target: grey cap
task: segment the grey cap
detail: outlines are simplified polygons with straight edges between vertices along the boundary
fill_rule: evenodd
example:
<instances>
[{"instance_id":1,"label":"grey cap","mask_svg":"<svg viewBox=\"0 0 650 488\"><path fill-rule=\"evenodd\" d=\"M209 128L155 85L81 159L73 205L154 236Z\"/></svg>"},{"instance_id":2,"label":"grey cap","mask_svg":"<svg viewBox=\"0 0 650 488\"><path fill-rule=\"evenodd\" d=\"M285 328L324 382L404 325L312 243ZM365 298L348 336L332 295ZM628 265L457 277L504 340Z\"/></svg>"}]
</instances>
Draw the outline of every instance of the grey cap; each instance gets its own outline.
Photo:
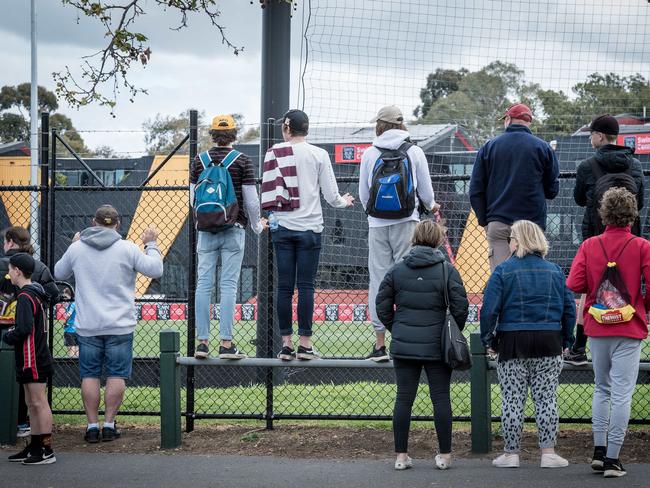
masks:
<instances>
[{"instance_id":1,"label":"grey cap","mask_svg":"<svg viewBox=\"0 0 650 488\"><path fill-rule=\"evenodd\" d=\"M399 124L403 123L404 119L403 115L401 111L398 106L392 105L388 105L390 106L385 106L380 109L377 114L370 122L374 123L381 120L382 121L394 124Z\"/></svg>"}]
</instances>

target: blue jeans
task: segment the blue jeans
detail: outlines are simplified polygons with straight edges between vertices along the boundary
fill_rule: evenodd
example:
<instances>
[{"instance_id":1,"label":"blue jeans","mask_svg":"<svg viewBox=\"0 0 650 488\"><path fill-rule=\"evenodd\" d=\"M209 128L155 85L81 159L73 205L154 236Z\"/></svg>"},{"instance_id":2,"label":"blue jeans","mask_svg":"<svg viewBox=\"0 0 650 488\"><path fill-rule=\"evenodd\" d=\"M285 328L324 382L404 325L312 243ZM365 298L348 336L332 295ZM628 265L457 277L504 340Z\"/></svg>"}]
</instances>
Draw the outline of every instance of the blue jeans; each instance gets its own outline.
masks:
<instances>
[{"instance_id":1,"label":"blue jeans","mask_svg":"<svg viewBox=\"0 0 650 488\"><path fill-rule=\"evenodd\" d=\"M198 331L197 338L201 340L208 340L210 336L210 303L215 280L218 257L221 256L220 293L220 323L219 332L221 340L231 341L235 309L236 295L244 253L245 239L245 230L239 227L233 227L220 233L198 232L197 249L198 257L197 284L195 300L196 322Z\"/></svg>"},{"instance_id":2,"label":"blue jeans","mask_svg":"<svg viewBox=\"0 0 650 488\"><path fill-rule=\"evenodd\" d=\"M79 366L81 379L90 378L101 378L103 367L107 378L116 378L129 379L132 371L133 339L133 333L118 335L78 336L79 348Z\"/></svg>"},{"instance_id":3,"label":"blue jeans","mask_svg":"<svg viewBox=\"0 0 650 488\"><path fill-rule=\"evenodd\" d=\"M281 226L271 233L274 246L278 280L276 300L276 308L280 331L283 336L291 335L293 331L292 322L292 299L296 283L298 290L298 305L297 309L298 321L298 334L302 336L311 336L314 304L314 287L321 247L321 234L310 231L292 231Z\"/></svg>"}]
</instances>

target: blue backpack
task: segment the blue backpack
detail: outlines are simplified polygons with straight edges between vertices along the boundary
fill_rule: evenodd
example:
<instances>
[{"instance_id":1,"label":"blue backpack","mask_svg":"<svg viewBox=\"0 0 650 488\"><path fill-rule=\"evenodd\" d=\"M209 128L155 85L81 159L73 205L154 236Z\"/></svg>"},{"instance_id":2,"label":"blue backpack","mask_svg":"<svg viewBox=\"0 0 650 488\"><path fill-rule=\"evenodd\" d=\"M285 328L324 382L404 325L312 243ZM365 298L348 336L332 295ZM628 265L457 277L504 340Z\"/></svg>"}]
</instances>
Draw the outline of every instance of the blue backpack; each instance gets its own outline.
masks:
<instances>
[{"instance_id":1,"label":"blue backpack","mask_svg":"<svg viewBox=\"0 0 650 488\"><path fill-rule=\"evenodd\" d=\"M416 193L412 172L413 168L407 151L413 144L405 142L398 148L393 150L389 149L377 148L381 153L372 170L372 177L369 198L366 211L369 216L385 219L401 219L411 216L415 209Z\"/></svg>"},{"instance_id":2,"label":"blue backpack","mask_svg":"<svg viewBox=\"0 0 650 488\"><path fill-rule=\"evenodd\" d=\"M237 199L232 180L228 169L242 153L232 149L220 162L215 163L211 158L208 151L200 153L199 158L204 168L199 176L194 192L194 199L193 206L196 229L200 231L215 233L231 228L236 222L239 212Z\"/></svg>"}]
</instances>

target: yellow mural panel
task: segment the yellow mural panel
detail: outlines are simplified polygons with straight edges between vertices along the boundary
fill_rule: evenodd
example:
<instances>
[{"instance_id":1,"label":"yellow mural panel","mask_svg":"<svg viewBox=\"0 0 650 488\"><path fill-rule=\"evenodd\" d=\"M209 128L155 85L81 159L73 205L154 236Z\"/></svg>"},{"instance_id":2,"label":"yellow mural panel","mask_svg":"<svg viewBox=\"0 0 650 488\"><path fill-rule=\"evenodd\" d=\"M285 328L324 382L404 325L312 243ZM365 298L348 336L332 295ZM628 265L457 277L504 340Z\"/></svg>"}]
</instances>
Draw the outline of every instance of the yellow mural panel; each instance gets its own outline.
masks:
<instances>
[{"instance_id":1,"label":"yellow mural panel","mask_svg":"<svg viewBox=\"0 0 650 488\"><path fill-rule=\"evenodd\" d=\"M0 185L29 185L30 179L30 156L2 156L0 159ZM30 220L29 204L30 193L21 191L2 191L0 194L11 224L28 228Z\"/></svg>"},{"instance_id":2,"label":"yellow mural panel","mask_svg":"<svg viewBox=\"0 0 650 488\"><path fill-rule=\"evenodd\" d=\"M466 224L456 258L456 268L459 272L463 280L467 293L474 293L478 294L482 293L485 286L490 275L490 270L488 256L488 246L484 229L478 223L477 219L473 210L471 210L467 220Z\"/></svg>"},{"instance_id":3,"label":"yellow mural panel","mask_svg":"<svg viewBox=\"0 0 650 488\"><path fill-rule=\"evenodd\" d=\"M159 232L158 244L163 256L166 257L174 241L178 235L189 214L189 198L188 191L162 190L164 191L143 191L126 239L142 244L141 239L142 232L151 225L155 226ZM172 186L189 185L188 175L189 160L187 155L177 155L172 157L146 186ZM138 297L146 292L151 280L139 274L136 287ZM150 171L150 175L161 164L166 156L155 156Z\"/></svg>"}]
</instances>

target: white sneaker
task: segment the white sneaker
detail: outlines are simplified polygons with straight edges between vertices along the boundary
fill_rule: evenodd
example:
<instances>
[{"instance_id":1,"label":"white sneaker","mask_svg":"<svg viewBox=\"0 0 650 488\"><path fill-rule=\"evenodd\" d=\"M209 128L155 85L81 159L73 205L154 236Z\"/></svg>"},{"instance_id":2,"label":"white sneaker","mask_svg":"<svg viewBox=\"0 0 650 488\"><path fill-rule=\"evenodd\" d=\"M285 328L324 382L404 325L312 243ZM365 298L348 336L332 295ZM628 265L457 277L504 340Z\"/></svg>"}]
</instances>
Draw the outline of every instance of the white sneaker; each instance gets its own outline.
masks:
<instances>
[{"instance_id":1,"label":"white sneaker","mask_svg":"<svg viewBox=\"0 0 650 488\"><path fill-rule=\"evenodd\" d=\"M437 469L444 470L449 469L451 466L451 457L449 457L443 456L439 454L435 456L435 462Z\"/></svg>"},{"instance_id":2,"label":"white sneaker","mask_svg":"<svg viewBox=\"0 0 650 488\"><path fill-rule=\"evenodd\" d=\"M565 459L558 455L553 453L554 454L542 454L540 468L552 468L567 467L569 464L568 460Z\"/></svg>"},{"instance_id":3,"label":"white sneaker","mask_svg":"<svg viewBox=\"0 0 650 488\"><path fill-rule=\"evenodd\" d=\"M520 466L519 455L515 453L504 453L492 461L492 466L500 468L517 468Z\"/></svg>"},{"instance_id":4,"label":"white sneaker","mask_svg":"<svg viewBox=\"0 0 650 488\"><path fill-rule=\"evenodd\" d=\"M405 470L413 467L413 463L411 458L407 456L405 460L396 460L394 466L395 470Z\"/></svg>"}]
</instances>

